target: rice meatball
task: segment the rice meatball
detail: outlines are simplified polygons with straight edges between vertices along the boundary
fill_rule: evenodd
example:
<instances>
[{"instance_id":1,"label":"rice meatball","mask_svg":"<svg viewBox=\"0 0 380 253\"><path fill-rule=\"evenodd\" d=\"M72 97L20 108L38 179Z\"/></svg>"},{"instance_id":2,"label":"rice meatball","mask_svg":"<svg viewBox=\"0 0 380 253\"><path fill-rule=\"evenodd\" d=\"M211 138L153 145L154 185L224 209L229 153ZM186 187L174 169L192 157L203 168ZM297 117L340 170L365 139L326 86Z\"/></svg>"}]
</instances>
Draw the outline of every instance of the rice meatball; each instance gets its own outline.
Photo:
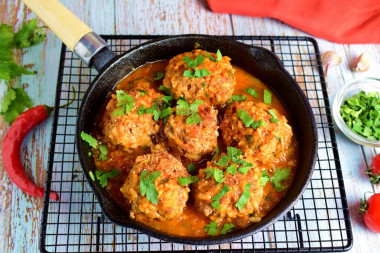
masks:
<instances>
[{"instance_id":1,"label":"rice meatball","mask_svg":"<svg viewBox=\"0 0 380 253\"><path fill-rule=\"evenodd\" d=\"M152 143L150 136L155 133L159 132L159 126L154 120L152 114L147 114L147 113L140 115L137 113L139 107L144 106L148 108L152 107L156 101L161 99L162 95L156 92L152 89L146 89L144 90L133 88L124 92L133 98L133 108L129 113L115 116L115 112L121 107L118 103L116 94L112 94L100 123L100 127L105 136L105 140L114 145L121 145L126 151L130 151L139 147L150 147Z\"/></svg>"},{"instance_id":2,"label":"rice meatball","mask_svg":"<svg viewBox=\"0 0 380 253\"><path fill-rule=\"evenodd\" d=\"M163 85L171 89L175 99L179 99L181 96L190 101L197 99L209 102L213 105L221 105L226 103L233 93L235 84L235 71L230 63L230 58L224 55L220 61L214 62L207 58L206 52L198 49L191 52L187 52L178 55L171 59L166 68L166 73L163 81ZM187 70L195 71L195 67L200 70L206 69L212 74L204 77L185 77L183 73ZM193 68L189 69L187 64L183 60L186 56L192 59L196 59L200 55L204 55L204 62ZM208 53L215 59L217 58L216 54L212 53Z\"/></svg>"},{"instance_id":3,"label":"rice meatball","mask_svg":"<svg viewBox=\"0 0 380 253\"><path fill-rule=\"evenodd\" d=\"M149 154L137 157L136 162L120 190L131 206L130 213L130 218L135 219L137 214L143 214L150 218L162 220L166 220L174 218L182 213L188 199L188 194L190 190L188 186L181 186L178 182L177 177L188 177L189 175L182 163L166 152L158 152L160 153ZM146 196L142 196L140 186L141 174L143 171L147 171L149 176L154 171L162 172L154 181L154 185L158 193L158 202L155 204L148 200Z\"/></svg>"},{"instance_id":4,"label":"rice meatball","mask_svg":"<svg viewBox=\"0 0 380 253\"><path fill-rule=\"evenodd\" d=\"M218 132L217 117L218 111L211 106L205 103L198 106L198 112L203 123L191 124L186 124L186 121L189 116L177 115L172 114L166 124L164 130L165 135L168 137L168 143L170 147L178 151L182 155L194 161L201 159L201 157L214 151L217 145L217 138L219 134Z\"/></svg>"},{"instance_id":5,"label":"rice meatball","mask_svg":"<svg viewBox=\"0 0 380 253\"><path fill-rule=\"evenodd\" d=\"M245 155L250 157L250 159L260 161L263 163L273 162L273 163L281 161L285 158L285 152L290 145L293 134L292 129L288 124L286 118L275 109L271 109L268 105L261 102L235 102L229 106L224 115L224 121L219 125L222 132L222 136L225 142L229 146L234 146L241 149ZM238 116L239 109L247 112L250 117L255 121L260 121L264 123L255 129L252 127L246 127L242 120ZM271 113L276 116L278 122L274 122L274 118Z\"/></svg>"},{"instance_id":6,"label":"rice meatball","mask_svg":"<svg viewBox=\"0 0 380 253\"><path fill-rule=\"evenodd\" d=\"M249 220L257 215L259 206L263 199L264 191L259 179L260 178L262 169L260 168L254 162L245 174L239 172L239 168L243 166L241 164L229 162L226 166L222 167L214 163L216 160L213 162L208 162L206 169L200 169L198 174L199 182L193 184L192 193L193 193L195 206L198 211L207 217L214 221L219 221L223 218ZM241 210L235 206L242 195L247 184L252 184L248 187L250 194L247 202ZM217 183L212 173L213 168L223 171L224 181ZM218 195L226 186L230 189L219 199L219 208L215 205L218 201L214 197ZM236 171L231 173L227 172L227 167L236 165ZM256 217L254 220L258 221L261 219Z\"/></svg>"}]
</instances>

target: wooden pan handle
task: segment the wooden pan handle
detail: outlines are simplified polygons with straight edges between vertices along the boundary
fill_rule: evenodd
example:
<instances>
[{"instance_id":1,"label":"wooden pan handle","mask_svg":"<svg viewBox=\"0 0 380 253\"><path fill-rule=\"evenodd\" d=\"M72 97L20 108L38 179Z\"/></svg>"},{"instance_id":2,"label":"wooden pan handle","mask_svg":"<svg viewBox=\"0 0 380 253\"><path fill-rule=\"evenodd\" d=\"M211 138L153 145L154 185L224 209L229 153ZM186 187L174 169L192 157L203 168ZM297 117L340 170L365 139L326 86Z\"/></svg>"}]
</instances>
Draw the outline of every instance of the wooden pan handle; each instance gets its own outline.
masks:
<instances>
[{"instance_id":1,"label":"wooden pan handle","mask_svg":"<svg viewBox=\"0 0 380 253\"><path fill-rule=\"evenodd\" d=\"M57 0L21 0L56 34L71 51L74 51L74 48L78 41L86 34L93 31L85 24Z\"/></svg>"}]
</instances>

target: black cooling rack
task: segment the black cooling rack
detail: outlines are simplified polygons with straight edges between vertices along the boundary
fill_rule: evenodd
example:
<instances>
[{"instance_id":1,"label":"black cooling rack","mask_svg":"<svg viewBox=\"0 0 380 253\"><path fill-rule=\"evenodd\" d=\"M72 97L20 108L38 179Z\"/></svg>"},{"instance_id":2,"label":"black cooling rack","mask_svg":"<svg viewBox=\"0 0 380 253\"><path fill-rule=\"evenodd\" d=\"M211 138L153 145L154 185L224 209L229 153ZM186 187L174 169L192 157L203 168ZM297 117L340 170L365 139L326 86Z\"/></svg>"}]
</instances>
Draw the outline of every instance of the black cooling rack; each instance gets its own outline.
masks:
<instances>
[{"instance_id":1,"label":"black cooling rack","mask_svg":"<svg viewBox=\"0 0 380 253\"><path fill-rule=\"evenodd\" d=\"M43 252L91 252L176 251L180 252L185 251L234 251L239 252L255 250L261 252L310 251L328 252L350 250L353 241L350 220L330 110L325 80L322 73L320 54L316 41L307 37L240 36L239 36L232 37L244 43L264 47L276 53L283 62L285 67L301 86L310 102L317 121L319 138L318 158L312 179L303 196L286 216L264 230L244 239L227 244L212 246L193 246L169 243L146 235L134 230L114 225L105 218L95 198L80 169L75 142L75 128L77 114L81 99L97 72L83 65L77 57L63 46L61 56L56 97L56 108L66 103L74 96L73 87L76 95L73 103L67 108L56 109L54 119L42 221L40 247ZM104 36L114 52L119 54L137 45L160 36ZM56 202L48 199L50 189L60 194L60 201Z\"/></svg>"}]
</instances>

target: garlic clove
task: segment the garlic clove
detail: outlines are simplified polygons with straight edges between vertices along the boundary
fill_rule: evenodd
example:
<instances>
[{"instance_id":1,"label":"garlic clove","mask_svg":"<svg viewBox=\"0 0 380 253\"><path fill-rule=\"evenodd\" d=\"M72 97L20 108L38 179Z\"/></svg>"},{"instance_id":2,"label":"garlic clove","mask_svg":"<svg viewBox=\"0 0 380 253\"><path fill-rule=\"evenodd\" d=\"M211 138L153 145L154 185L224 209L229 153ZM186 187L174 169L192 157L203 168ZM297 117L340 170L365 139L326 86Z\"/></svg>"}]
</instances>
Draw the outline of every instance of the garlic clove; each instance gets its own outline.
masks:
<instances>
[{"instance_id":1,"label":"garlic clove","mask_svg":"<svg viewBox=\"0 0 380 253\"><path fill-rule=\"evenodd\" d=\"M367 71L370 67L370 53L367 51L366 51L357 58L353 65L353 68L360 72L362 72Z\"/></svg>"},{"instance_id":2,"label":"garlic clove","mask_svg":"<svg viewBox=\"0 0 380 253\"><path fill-rule=\"evenodd\" d=\"M322 56L322 65L325 77L326 75L327 77L327 72L330 66L336 66L341 64L342 59L336 52L332 51L326 51Z\"/></svg>"}]
</instances>

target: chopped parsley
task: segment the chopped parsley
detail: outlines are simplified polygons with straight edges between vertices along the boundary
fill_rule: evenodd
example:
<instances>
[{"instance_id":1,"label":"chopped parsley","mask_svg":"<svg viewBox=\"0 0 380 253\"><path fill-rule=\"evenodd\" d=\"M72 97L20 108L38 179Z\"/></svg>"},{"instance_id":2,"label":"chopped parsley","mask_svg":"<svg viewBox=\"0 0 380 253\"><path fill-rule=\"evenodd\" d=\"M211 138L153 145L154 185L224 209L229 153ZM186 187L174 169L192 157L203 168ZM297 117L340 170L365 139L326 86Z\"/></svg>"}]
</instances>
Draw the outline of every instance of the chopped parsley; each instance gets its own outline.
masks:
<instances>
[{"instance_id":1,"label":"chopped parsley","mask_svg":"<svg viewBox=\"0 0 380 253\"><path fill-rule=\"evenodd\" d=\"M191 104L183 100L179 100L177 101L176 114L179 115L185 115L183 116L189 115L189 116L186 120L186 124L190 125L191 124L203 123L203 122L198 112L198 106L203 104L203 101L201 100L196 100Z\"/></svg>"},{"instance_id":2,"label":"chopped parsley","mask_svg":"<svg viewBox=\"0 0 380 253\"><path fill-rule=\"evenodd\" d=\"M140 106L137 111L137 114L141 116L142 115L146 113L146 109L148 109L143 105L144 106Z\"/></svg>"},{"instance_id":3,"label":"chopped parsley","mask_svg":"<svg viewBox=\"0 0 380 253\"><path fill-rule=\"evenodd\" d=\"M219 49L218 49L216 53L217 57L217 59L213 58L206 50L206 54L207 58L213 62L217 62L221 60L222 59L222 55Z\"/></svg>"},{"instance_id":4,"label":"chopped parsley","mask_svg":"<svg viewBox=\"0 0 380 253\"><path fill-rule=\"evenodd\" d=\"M185 77L194 78L194 77L198 78L202 78L208 76L212 74L210 71L205 68L201 69L195 68L195 71L189 70L184 71L183 76Z\"/></svg>"},{"instance_id":5,"label":"chopped parsley","mask_svg":"<svg viewBox=\"0 0 380 253\"><path fill-rule=\"evenodd\" d=\"M261 174L263 175L259 178L259 179L261 183L261 186L265 187L267 183L270 179L270 177L266 170L264 170L264 172L263 170Z\"/></svg>"},{"instance_id":6,"label":"chopped parsley","mask_svg":"<svg viewBox=\"0 0 380 253\"><path fill-rule=\"evenodd\" d=\"M146 195L147 200L156 205L158 202L158 193L154 183L154 181L163 173L159 171L153 171L149 173L148 171L144 170L141 172L140 179L140 185L139 183L141 195L144 196Z\"/></svg>"},{"instance_id":7,"label":"chopped parsley","mask_svg":"<svg viewBox=\"0 0 380 253\"><path fill-rule=\"evenodd\" d=\"M283 191L284 190L284 186L280 183L289 178L288 177L290 176L291 168L277 168L274 174L270 179L270 180L274 186L275 190L279 191Z\"/></svg>"},{"instance_id":8,"label":"chopped parsley","mask_svg":"<svg viewBox=\"0 0 380 253\"><path fill-rule=\"evenodd\" d=\"M227 101L227 105L231 104L233 100L234 101L238 102L245 101L246 101L247 97L244 95L240 95L234 94L236 95L232 95L230 99Z\"/></svg>"},{"instance_id":9,"label":"chopped parsley","mask_svg":"<svg viewBox=\"0 0 380 253\"><path fill-rule=\"evenodd\" d=\"M148 93L148 92L144 90L138 89L139 93L140 91L141 96L147 95Z\"/></svg>"},{"instance_id":10,"label":"chopped parsley","mask_svg":"<svg viewBox=\"0 0 380 253\"><path fill-rule=\"evenodd\" d=\"M237 166L234 164L231 165L226 168L227 173L231 174L232 175L236 175L237 171Z\"/></svg>"},{"instance_id":11,"label":"chopped parsley","mask_svg":"<svg viewBox=\"0 0 380 253\"><path fill-rule=\"evenodd\" d=\"M190 57L186 56L183 58L183 62L185 62L188 68L194 68L203 63L205 59L205 57L201 54L197 56L195 60L191 59Z\"/></svg>"},{"instance_id":12,"label":"chopped parsley","mask_svg":"<svg viewBox=\"0 0 380 253\"><path fill-rule=\"evenodd\" d=\"M104 161L108 159L107 154L108 156L108 147L105 145L99 145L99 160Z\"/></svg>"},{"instance_id":13,"label":"chopped parsley","mask_svg":"<svg viewBox=\"0 0 380 253\"><path fill-rule=\"evenodd\" d=\"M119 107L113 111L113 116L121 116L125 114L127 114L134 108L133 97L132 97L127 94L122 90L116 90L117 105L115 106Z\"/></svg>"},{"instance_id":14,"label":"chopped parsley","mask_svg":"<svg viewBox=\"0 0 380 253\"><path fill-rule=\"evenodd\" d=\"M96 170L95 172L95 176L94 178L94 174L90 171L89 173L92 180L95 181L95 178L98 180L102 188L106 187L108 182L108 178L113 178L119 175L120 173L120 171L115 169L110 170L112 171L108 171Z\"/></svg>"},{"instance_id":15,"label":"chopped parsley","mask_svg":"<svg viewBox=\"0 0 380 253\"><path fill-rule=\"evenodd\" d=\"M248 201L250 197L250 190L249 190L251 186L251 184L246 184L244 187L244 191L243 193L235 205L239 210L242 210Z\"/></svg>"},{"instance_id":16,"label":"chopped parsley","mask_svg":"<svg viewBox=\"0 0 380 253\"><path fill-rule=\"evenodd\" d=\"M235 226L231 223L225 223L222 228L220 234L225 235L223 234L227 234L227 232L233 228L235 228Z\"/></svg>"},{"instance_id":17,"label":"chopped parsley","mask_svg":"<svg viewBox=\"0 0 380 253\"><path fill-rule=\"evenodd\" d=\"M171 89L165 86L161 85L160 84L159 89L160 91L164 91L167 96L171 96L172 94L171 90L169 90Z\"/></svg>"},{"instance_id":18,"label":"chopped parsley","mask_svg":"<svg viewBox=\"0 0 380 253\"><path fill-rule=\"evenodd\" d=\"M183 177L185 178L178 177L177 179L180 185L183 186L190 184L195 183L199 181L199 178L195 176L191 176L187 177Z\"/></svg>"},{"instance_id":19,"label":"chopped parsley","mask_svg":"<svg viewBox=\"0 0 380 253\"><path fill-rule=\"evenodd\" d=\"M172 109L170 107L166 107L168 108L163 109L160 114L160 119L166 118L167 117L171 115L172 113Z\"/></svg>"},{"instance_id":20,"label":"chopped parsley","mask_svg":"<svg viewBox=\"0 0 380 253\"><path fill-rule=\"evenodd\" d=\"M154 80L158 80L162 79L165 75L165 73L157 72L154 77Z\"/></svg>"},{"instance_id":21,"label":"chopped parsley","mask_svg":"<svg viewBox=\"0 0 380 253\"><path fill-rule=\"evenodd\" d=\"M206 174L206 179L211 178L209 177L214 176L214 178L217 183L221 183L225 181L223 171L219 169L215 168L206 168L208 169L204 169L204 171Z\"/></svg>"},{"instance_id":22,"label":"chopped parsley","mask_svg":"<svg viewBox=\"0 0 380 253\"><path fill-rule=\"evenodd\" d=\"M211 206L217 209L221 209L220 208L219 202L226 193L230 191L230 189L225 183L224 185L220 192L212 198L213 202L212 201Z\"/></svg>"},{"instance_id":23,"label":"chopped parsley","mask_svg":"<svg viewBox=\"0 0 380 253\"><path fill-rule=\"evenodd\" d=\"M269 113L272 117L270 120L271 122L275 123L279 122L278 117L274 111L275 110L271 109L268 111Z\"/></svg>"},{"instance_id":24,"label":"chopped parsley","mask_svg":"<svg viewBox=\"0 0 380 253\"><path fill-rule=\"evenodd\" d=\"M239 119L243 122L246 127L253 127L251 128L256 129L261 126L264 126L266 123L260 119L261 120L255 121L253 120L248 113L244 110L240 109L237 115Z\"/></svg>"},{"instance_id":25,"label":"chopped parsley","mask_svg":"<svg viewBox=\"0 0 380 253\"><path fill-rule=\"evenodd\" d=\"M218 223L214 221L212 221L207 225L206 225L204 229L207 233L207 235L216 235L218 232Z\"/></svg>"},{"instance_id":26,"label":"chopped parsley","mask_svg":"<svg viewBox=\"0 0 380 253\"><path fill-rule=\"evenodd\" d=\"M271 92L265 89L264 91L263 98L264 103L269 104L273 103L272 102L272 96Z\"/></svg>"},{"instance_id":27,"label":"chopped parsley","mask_svg":"<svg viewBox=\"0 0 380 253\"><path fill-rule=\"evenodd\" d=\"M173 100L173 96L163 96L162 99L165 103L170 104L171 100Z\"/></svg>"},{"instance_id":28,"label":"chopped parsley","mask_svg":"<svg viewBox=\"0 0 380 253\"><path fill-rule=\"evenodd\" d=\"M245 92L250 95L251 95L256 98L258 98L258 93L253 88L247 87L249 88L246 88Z\"/></svg>"},{"instance_id":29,"label":"chopped parsley","mask_svg":"<svg viewBox=\"0 0 380 253\"><path fill-rule=\"evenodd\" d=\"M222 166L226 166L231 159L231 157L226 155L224 155L220 157L218 161L219 162L217 162L214 164L224 167Z\"/></svg>"},{"instance_id":30,"label":"chopped parsley","mask_svg":"<svg viewBox=\"0 0 380 253\"><path fill-rule=\"evenodd\" d=\"M238 170L239 172L245 175L247 174L250 168L250 166L246 166L248 167L240 167Z\"/></svg>"},{"instance_id":31,"label":"chopped parsley","mask_svg":"<svg viewBox=\"0 0 380 253\"><path fill-rule=\"evenodd\" d=\"M88 134L82 131L81 134L81 136L82 140L83 140L88 143L91 147L96 148L98 148L98 142L95 138Z\"/></svg>"},{"instance_id":32,"label":"chopped parsley","mask_svg":"<svg viewBox=\"0 0 380 253\"><path fill-rule=\"evenodd\" d=\"M194 172L196 169L195 165L191 163L191 165L190 163L187 167L187 171L190 172Z\"/></svg>"}]
</instances>

